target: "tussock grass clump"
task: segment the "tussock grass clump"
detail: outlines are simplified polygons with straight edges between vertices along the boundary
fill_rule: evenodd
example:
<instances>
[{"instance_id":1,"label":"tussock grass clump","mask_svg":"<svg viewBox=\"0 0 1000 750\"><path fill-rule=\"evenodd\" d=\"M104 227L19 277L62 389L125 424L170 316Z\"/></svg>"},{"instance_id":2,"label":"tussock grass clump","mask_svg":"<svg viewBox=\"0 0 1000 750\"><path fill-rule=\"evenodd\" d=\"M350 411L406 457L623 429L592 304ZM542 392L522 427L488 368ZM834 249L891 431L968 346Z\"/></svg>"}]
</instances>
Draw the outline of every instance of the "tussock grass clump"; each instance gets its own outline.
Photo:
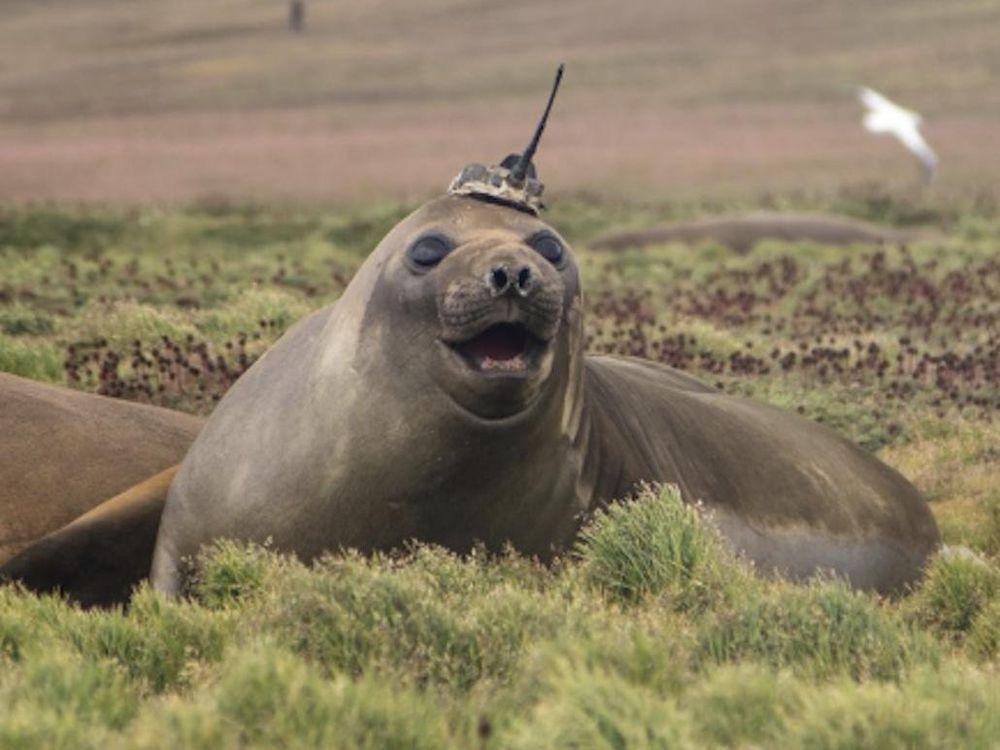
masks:
<instances>
[{"instance_id":1,"label":"tussock grass clump","mask_svg":"<svg viewBox=\"0 0 1000 750\"><path fill-rule=\"evenodd\" d=\"M992 661L1000 658L1000 598L995 598L977 614L971 625L966 643L966 648L971 655L977 659Z\"/></svg>"},{"instance_id":2,"label":"tussock grass clump","mask_svg":"<svg viewBox=\"0 0 1000 750\"><path fill-rule=\"evenodd\" d=\"M817 580L807 585L775 584L763 595L744 598L736 607L725 607L715 612L700 630L696 657L700 664L722 663L743 660L758 660L774 668L791 668L797 672L824 679L843 672L855 679L898 679L911 664L923 661L937 663L937 650L929 640L911 630L901 618L874 598L850 589L845 582Z\"/></svg>"},{"instance_id":3,"label":"tussock grass clump","mask_svg":"<svg viewBox=\"0 0 1000 750\"><path fill-rule=\"evenodd\" d=\"M10 336L19 336L23 335L38 336L54 333L56 324L52 317L44 314L15 309L6 312L0 311L0 333Z\"/></svg>"},{"instance_id":4,"label":"tussock grass clump","mask_svg":"<svg viewBox=\"0 0 1000 750\"><path fill-rule=\"evenodd\" d=\"M742 747L750 743L764 747L775 744L787 727L788 717L799 713L803 704L803 684L787 671L774 671L756 664L726 665L708 672L703 682L694 686L684 697L684 707L695 716L700 746Z\"/></svg>"},{"instance_id":5,"label":"tussock grass clump","mask_svg":"<svg viewBox=\"0 0 1000 750\"><path fill-rule=\"evenodd\" d=\"M522 574L517 564L488 571L488 560L478 557L464 563L445 551L425 549L412 557L366 559L354 554L324 557L312 570L289 560L271 577L255 602L250 627L272 633L277 643L333 670L357 675L373 670L407 673L412 679L465 689L481 679L505 680L516 666L526 647L538 640L557 633L570 634L579 616L574 606L519 584L517 576L509 581L503 571L511 569Z\"/></svg>"},{"instance_id":6,"label":"tussock grass clump","mask_svg":"<svg viewBox=\"0 0 1000 750\"><path fill-rule=\"evenodd\" d=\"M1000 597L1000 569L978 557L954 554L950 555L938 555L929 566L926 576L919 589L907 604L911 616L923 626L934 628L958 638L968 632L976 618L990 602Z\"/></svg>"},{"instance_id":7,"label":"tussock grass clump","mask_svg":"<svg viewBox=\"0 0 1000 750\"><path fill-rule=\"evenodd\" d=\"M261 747L345 748L401 750L471 746L464 722L449 722L448 713L426 694L408 684L366 677L353 680L343 675L328 676L299 657L268 644L262 644L229 661L216 681L204 683L189 702L150 706L137 721L132 738L122 746L138 748L187 748L191 750L222 750L228 748Z\"/></svg>"},{"instance_id":8,"label":"tussock grass clump","mask_svg":"<svg viewBox=\"0 0 1000 750\"><path fill-rule=\"evenodd\" d=\"M800 715L789 719L784 746L822 749L881 748L908 750L945 748L993 748L1000 733L1000 692L996 688L995 676L974 670L962 664L950 663L939 670L920 667L910 679L900 684L878 682L856 685L836 683L818 691L803 687L804 709Z\"/></svg>"},{"instance_id":9,"label":"tussock grass clump","mask_svg":"<svg viewBox=\"0 0 1000 750\"><path fill-rule=\"evenodd\" d=\"M44 344L38 345L27 338L23 339L0 333L0 371L37 380L50 382L57 381L62 375L63 368L61 352L54 346Z\"/></svg>"},{"instance_id":10,"label":"tussock grass clump","mask_svg":"<svg viewBox=\"0 0 1000 750\"><path fill-rule=\"evenodd\" d=\"M140 696L130 685L122 670L111 661L87 659L62 648L40 650L18 670L2 669L0 676L0 747L22 750L75 750L101 747L112 731L122 730L133 720L139 709Z\"/></svg>"},{"instance_id":11,"label":"tussock grass clump","mask_svg":"<svg viewBox=\"0 0 1000 750\"><path fill-rule=\"evenodd\" d=\"M570 671L589 674L596 671L644 688L662 697L677 697L692 684L690 622L683 616L656 607L647 609L630 608L627 612L618 607L603 607L591 611L588 618L591 626L571 639L559 635L550 641L537 643L527 654L516 682L522 707L540 698L551 681L549 675Z\"/></svg>"},{"instance_id":12,"label":"tussock grass clump","mask_svg":"<svg viewBox=\"0 0 1000 750\"><path fill-rule=\"evenodd\" d=\"M705 522L699 509L684 502L677 487L672 485L642 487L635 500L612 505L597 514L580 535L577 551L583 563L583 573L588 583L614 600L632 605L651 596L664 597L676 611L699 610L735 594L738 585L750 583L750 576L727 551L715 530Z\"/></svg>"},{"instance_id":13,"label":"tussock grass clump","mask_svg":"<svg viewBox=\"0 0 1000 750\"><path fill-rule=\"evenodd\" d=\"M1000 694L989 684L993 678L959 663L949 662L940 670L920 665L902 682L869 681L859 683L841 675L817 686L804 677L784 671L775 672L758 665L731 665L714 670L679 701L681 708L692 715L697 747L741 747L874 748L898 748L993 747L1000 722Z\"/></svg>"},{"instance_id":14,"label":"tussock grass clump","mask_svg":"<svg viewBox=\"0 0 1000 750\"><path fill-rule=\"evenodd\" d=\"M261 589L267 572L281 564L280 557L257 545L241 545L229 540L221 540L204 550L200 555L192 589L193 596L201 605L209 609L222 609L239 605L246 597L254 595Z\"/></svg>"},{"instance_id":15,"label":"tussock grass clump","mask_svg":"<svg viewBox=\"0 0 1000 750\"><path fill-rule=\"evenodd\" d=\"M187 602L168 600L145 586L138 588L125 614L115 610L83 613L62 623L60 636L74 646L81 654L114 660L146 691L157 693L185 689L190 683L192 670L198 670L201 665L218 662L223 656L231 627L230 619Z\"/></svg>"},{"instance_id":16,"label":"tussock grass clump","mask_svg":"<svg viewBox=\"0 0 1000 750\"><path fill-rule=\"evenodd\" d=\"M52 646L73 645L67 635L75 630L87 614L69 604L66 600L54 595L38 596L26 593L17 585L0 585L0 660L6 659L9 664L17 664L33 658L35 654Z\"/></svg>"},{"instance_id":17,"label":"tussock grass clump","mask_svg":"<svg viewBox=\"0 0 1000 750\"><path fill-rule=\"evenodd\" d=\"M693 747L690 717L680 711L675 701L599 665L566 661L550 665L544 684L544 695L534 706L528 718L511 729L509 747L524 750L550 748L588 748L613 750L625 748L644 750Z\"/></svg>"}]
</instances>

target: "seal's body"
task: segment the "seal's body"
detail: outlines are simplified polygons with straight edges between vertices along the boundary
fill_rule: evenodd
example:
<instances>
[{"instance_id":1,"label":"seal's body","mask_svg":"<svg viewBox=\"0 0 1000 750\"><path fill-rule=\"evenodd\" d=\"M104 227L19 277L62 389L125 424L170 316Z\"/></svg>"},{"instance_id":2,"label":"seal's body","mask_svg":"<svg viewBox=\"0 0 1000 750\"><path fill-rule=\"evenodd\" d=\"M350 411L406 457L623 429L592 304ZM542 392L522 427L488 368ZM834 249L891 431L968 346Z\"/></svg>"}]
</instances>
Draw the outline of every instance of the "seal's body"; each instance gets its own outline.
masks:
<instances>
[{"instance_id":1,"label":"seal's body","mask_svg":"<svg viewBox=\"0 0 1000 750\"><path fill-rule=\"evenodd\" d=\"M307 559L336 548L386 549L415 538L464 551L479 541L494 549L506 544L544 559L568 547L588 513L646 481L677 482L688 501L703 500L727 539L762 568L801 578L829 568L860 587L890 592L916 578L939 537L926 504L903 477L828 429L780 410L725 395L672 368L634 359L584 358L579 278L570 250L552 229L527 212L461 196L432 201L396 227L366 261L340 301L300 322L245 374L223 399L188 453L171 488L157 539L152 576L155 587L174 594L183 588L183 560L214 539L225 537L264 542Z\"/></svg>"},{"instance_id":2,"label":"seal's body","mask_svg":"<svg viewBox=\"0 0 1000 750\"><path fill-rule=\"evenodd\" d=\"M587 359L586 398L590 423L585 469L595 476L592 504L624 495L638 480L650 478L678 484L685 500L702 500L726 539L760 569L801 580L826 569L846 578L856 587L889 594L918 579L926 560L939 544L938 530L925 501L904 477L832 430L769 405L726 395L706 387L672 382L677 376L671 368L637 360L600 357Z\"/></svg>"},{"instance_id":3,"label":"seal's body","mask_svg":"<svg viewBox=\"0 0 1000 750\"><path fill-rule=\"evenodd\" d=\"M116 494L181 461L204 420L179 412L90 394L0 373L0 559L1 563L36 540L66 524Z\"/></svg>"}]
</instances>

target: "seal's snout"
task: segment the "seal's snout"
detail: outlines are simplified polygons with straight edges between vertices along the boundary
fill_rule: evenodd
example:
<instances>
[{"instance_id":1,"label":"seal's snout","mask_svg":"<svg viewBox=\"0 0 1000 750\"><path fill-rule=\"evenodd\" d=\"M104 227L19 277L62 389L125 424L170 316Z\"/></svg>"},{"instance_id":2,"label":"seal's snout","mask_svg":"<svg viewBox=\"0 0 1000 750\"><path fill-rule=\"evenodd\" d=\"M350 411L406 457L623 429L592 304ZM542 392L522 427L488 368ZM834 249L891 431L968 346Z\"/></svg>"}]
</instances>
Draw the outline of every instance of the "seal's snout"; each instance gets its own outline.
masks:
<instances>
[{"instance_id":1,"label":"seal's snout","mask_svg":"<svg viewBox=\"0 0 1000 750\"><path fill-rule=\"evenodd\" d=\"M442 338L451 362L464 372L495 379L514 378L542 378L547 371L547 363L551 356L551 343L560 328L563 312L565 286L559 271L529 246L520 241L486 245L469 245L453 252L453 256L442 268L443 285L437 300L439 317L442 324Z\"/></svg>"},{"instance_id":2,"label":"seal's snout","mask_svg":"<svg viewBox=\"0 0 1000 750\"><path fill-rule=\"evenodd\" d=\"M534 275L529 265L523 264L512 269L501 263L489 271L486 278L487 285L493 297L507 293L514 294L524 297L530 293L534 285Z\"/></svg>"},{"instance_id":3,"label":"seal's snout","mask_svg":"<svg viewBox=\"0 0 1000 750\"><path fill-rule=\"evenodd\" d=\"M564 283L555 268L547 267L530 255L531 251L519 246L509 246L490 252L456 253L453 264L441 268L443 286L438 296L438 311L443 329L443 340L452 345L468 342L486 332L489 327L501 324L518 324L532 338L544 342L551 340L558 330L563 312Z\"/></svg>"}]
</instances>

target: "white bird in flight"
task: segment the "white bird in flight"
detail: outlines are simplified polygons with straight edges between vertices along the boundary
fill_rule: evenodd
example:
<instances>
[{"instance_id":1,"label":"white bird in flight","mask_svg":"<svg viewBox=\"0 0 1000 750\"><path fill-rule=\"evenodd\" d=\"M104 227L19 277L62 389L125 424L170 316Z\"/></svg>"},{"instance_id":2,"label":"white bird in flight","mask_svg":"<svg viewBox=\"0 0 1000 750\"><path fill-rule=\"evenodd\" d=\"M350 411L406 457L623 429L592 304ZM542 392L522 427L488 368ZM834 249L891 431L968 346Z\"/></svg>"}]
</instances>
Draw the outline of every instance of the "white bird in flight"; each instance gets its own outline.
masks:
<instances>
[{"instance_id":1,"label":"white bird in flight","mask_svg":"<svg viewBox=\"0 0 1000 750\"><path fill-rule=\"evenodd\" d=\"M863 123L866 129L873 133L886 133L894 135L902 144L920 160L928 182L934 177L938 162L937 156L922 136L918 129L923 119L918 113L901 107L870 88L862 87L859 91L859 98L868 110L864 117Z\"/></svg>"}]
</instances>

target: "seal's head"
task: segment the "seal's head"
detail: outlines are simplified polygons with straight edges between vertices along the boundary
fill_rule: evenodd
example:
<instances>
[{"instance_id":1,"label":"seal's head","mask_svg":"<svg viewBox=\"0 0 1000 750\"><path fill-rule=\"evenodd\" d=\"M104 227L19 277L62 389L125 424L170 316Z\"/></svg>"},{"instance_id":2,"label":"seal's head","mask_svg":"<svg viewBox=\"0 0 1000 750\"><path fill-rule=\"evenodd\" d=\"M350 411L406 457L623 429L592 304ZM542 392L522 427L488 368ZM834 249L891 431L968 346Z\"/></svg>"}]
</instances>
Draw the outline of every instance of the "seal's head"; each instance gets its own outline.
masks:
<instances>
[{"instance_id":1,"label":"seal's head","mask_svg":"<svg viewBox=\"0 0 1000 750\"><path fill-rule=\"evenodd\" d=\"M405 338L407 349L417 346L435 352L429 372L437 386L467 413L484 420L502 420L520 416L544 403L554 403L573 376L571 359L580 334L580 286L577 268L568 245L557 232L537 217L542 186L531 163L562 72L561 65L546 110L525 153L508 156L498 167L470 166L452 184L449 195L429 202L389 233L374 255L384 259L379 284L387 303L378 307L403 313L393 325L392 336Z\"/></svg>"},{"instance_id":2,"label":"seal's head","mask_svg":"<svg viewBox=\"0 0 1000 750\"><path fill-rule=\"evenodd\" d=\"M393 296L397 304L382 307L400 313L392 335L406 338L408 346L434 352L428 363L433 382L464 410L480 419L506 419L526 412L538 403L560 362L570 355L569 337L579 328L580 288L577 268L568 245L555 230L535 217L504 206L449 195L426 204L389 235L394 252L387 260L379 283L383 294Z\"/></svg>"}]
</instances>

